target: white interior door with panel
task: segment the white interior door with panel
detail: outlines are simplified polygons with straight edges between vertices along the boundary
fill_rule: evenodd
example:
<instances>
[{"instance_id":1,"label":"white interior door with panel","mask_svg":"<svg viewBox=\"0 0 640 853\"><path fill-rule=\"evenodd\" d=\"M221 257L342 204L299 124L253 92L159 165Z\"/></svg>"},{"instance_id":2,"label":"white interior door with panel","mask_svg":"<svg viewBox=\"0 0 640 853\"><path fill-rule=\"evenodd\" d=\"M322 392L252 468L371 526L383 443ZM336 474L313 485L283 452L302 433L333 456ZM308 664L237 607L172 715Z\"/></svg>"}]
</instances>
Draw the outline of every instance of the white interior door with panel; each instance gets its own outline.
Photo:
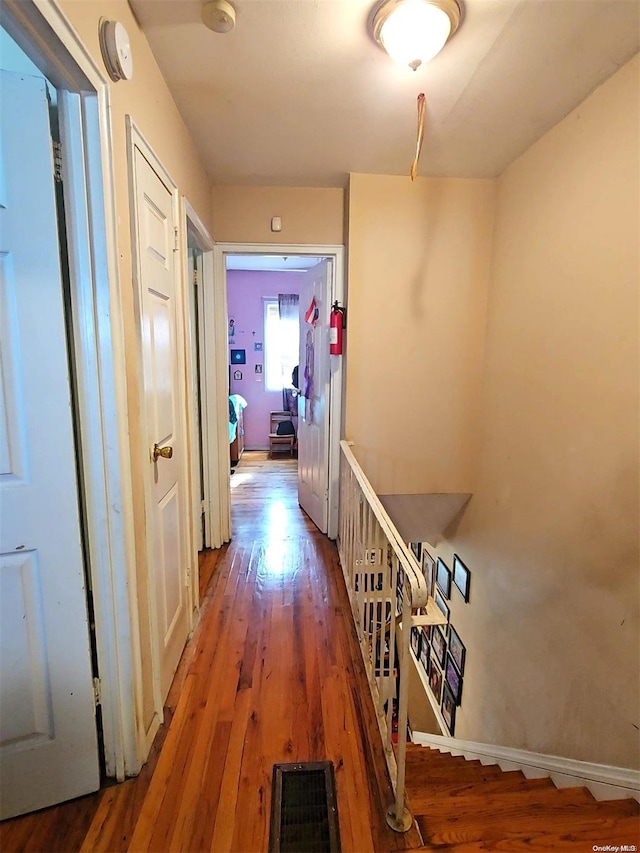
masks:
<instances>
[{"instance_id":1,"label":"white interior door with panel","mask_svg":"<svg viewBox=\"0 0 640 853\"><path fill-rule=\"evenodd\" d=\"M188 465L182 387L184 346L181 321L183 302L177 263L175 188L167 186L138 147L133 145L135 239L138 267L147 450L147 510L152 618L155 627L161 697L164 702L188 635L190 624L190 607L188 555L189 551L187 472Z\"/></svg>"},{"instance_id":2,"label":"white interior door with panel","mask_svg":"<svg viewBox=\"0 0 640 853\"><path fill-rule=\"evenodd\" d=\"M300 349L299 378L301 393L298 399L298 494L299 504L323 533L328 531L329 448L330 390L329 321L331 293L332 260L325 259L305 273L300 285ZM316 322L309 322L304 318L311 313Z\"/></svg>"},{"instance_id":3,"label":"white interior door with panel","mask_svg":"<svg viewBox=\"0 0 640 853\"><path fill-rule=\"evenodd\" d=\"M44 79L1 72L0 85L0 486L0 813L2 818L42 808L98 789L100 778L78 497L76 458L61 277L47 96Z\"/></svg>"}]
</instances>

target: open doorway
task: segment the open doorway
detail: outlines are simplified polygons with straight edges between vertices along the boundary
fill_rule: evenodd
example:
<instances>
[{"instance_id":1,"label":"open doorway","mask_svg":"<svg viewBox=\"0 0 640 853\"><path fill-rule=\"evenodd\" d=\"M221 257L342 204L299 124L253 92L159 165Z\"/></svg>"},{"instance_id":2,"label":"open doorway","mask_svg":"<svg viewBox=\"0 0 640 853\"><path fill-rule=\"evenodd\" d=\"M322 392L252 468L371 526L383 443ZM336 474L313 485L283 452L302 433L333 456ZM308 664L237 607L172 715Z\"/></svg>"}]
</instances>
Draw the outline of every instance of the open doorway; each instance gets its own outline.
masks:
<instances>
[{"instance_id":1,"label":"open doorway","mask_svg":"<svg viewBox=\"0 0 640 853\"><path fill-rule=\"evenodd\" d=\"M229 436L229 456L225 460L228 470L240 470L246 453L261 453L268 462L272 458L296 459L298 502L319 529L334 539L337 533L339 439L342 425L342 356L329 354L329 329L331 306L336 300L343 304L343 246L283 246L247 244L216 245L216 293L225 299L225 316L217 318L216 331L224 336L226 347L225 369L228 380L228 397L222 399ZM271 450L270 435L279 430L270 413L282 412L281 420L294 435L292 443L283 442L284 452ZM283 338L288 337L281 324L297 315L296 340L282 351ZM229 501L233 499L237 474L229 475ZM232 397L241 397L240 410L231 415ZM296 366L298 388L294 388Z\"/></svg>"},{"instance_id":2,"label":"open doorway","mask_svg":"<svg viewBox=\"0 0 640 853\"><path fill-rule=\"evenodd\" d=\"M300 301L306 272L321 261L317 257L262 255L228 255L226 259L228 320L230 411L230 463L233 471L245 451L263 451L271 459L283 457L297 459L298 445L298 396L305 373L299 369L302 319Z\"/></svg>"},{"instance_id":3,"label":"open doorway","mask_svg":"<svg viewBox=\"0 0 640 853\"><path fill-rule=\"evenodd\" d=\"M237 510L252 498L268 503L276 494L297 494L299 431L298 396L304 383L304 369L300 371L300 341L304 334L300 299L308 269L316 266L321 259L309 256L261 255L226 255L229 350L229 424L231 480L230 485L232 519L237 517Z\"/></svg>"}]
</instances>

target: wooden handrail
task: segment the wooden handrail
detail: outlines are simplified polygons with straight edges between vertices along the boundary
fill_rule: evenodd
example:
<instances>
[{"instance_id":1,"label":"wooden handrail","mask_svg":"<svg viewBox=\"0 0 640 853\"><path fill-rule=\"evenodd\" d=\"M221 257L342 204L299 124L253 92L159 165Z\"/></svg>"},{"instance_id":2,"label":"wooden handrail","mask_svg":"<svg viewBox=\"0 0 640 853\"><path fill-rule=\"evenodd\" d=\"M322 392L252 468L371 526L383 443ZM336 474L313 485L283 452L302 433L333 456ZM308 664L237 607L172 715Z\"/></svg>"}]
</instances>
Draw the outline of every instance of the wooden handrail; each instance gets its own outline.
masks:
<instances>
[{"instance_id":1,"label":"wooden handrail","mask_svg":"<svg viewBox=\"0 0 640 853\"><path fill-rule=\"evenodd\" d=\"M338 542L340 559L372 696L378 715L378 724L384 742L388 768L396 799L387 809L387 824L396 831L405 832L412 826L412 817L405 805L405 774L411 627L415 624L438 624L446 621L429 595L423 572L412 551L408 548L365 475L348 443L344 440L340 444L342 455L340 470L340 529ZM397 737L393 737L394 706L396 711ZM399 615L404 628L396 637Z\"/></svg>"},{"instance_id":2,"label":"wooden handrail","mask_svg":"<svg viewBox=\"0 0 640 853\"><path fill-rule=\"evenodd\" d=\"M363 471L351 449L351 443L342 439L340 446L342 452L359 484L366 499L371 507L385 534L399 556L410 585L411 604L412 608L427 607L428 592L424 576L412 551L406 546L393 522L385 509Z\"/></svg>"}]
</instances>

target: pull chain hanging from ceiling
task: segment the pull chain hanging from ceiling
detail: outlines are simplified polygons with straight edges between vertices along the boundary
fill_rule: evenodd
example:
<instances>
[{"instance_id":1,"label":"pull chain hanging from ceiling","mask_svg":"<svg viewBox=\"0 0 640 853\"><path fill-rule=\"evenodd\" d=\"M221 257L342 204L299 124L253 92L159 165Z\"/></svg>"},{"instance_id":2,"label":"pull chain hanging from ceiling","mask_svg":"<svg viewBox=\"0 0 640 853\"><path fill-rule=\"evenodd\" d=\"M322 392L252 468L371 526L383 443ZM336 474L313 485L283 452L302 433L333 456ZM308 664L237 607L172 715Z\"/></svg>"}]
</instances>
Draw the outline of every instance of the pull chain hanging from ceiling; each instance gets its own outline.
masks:
<instances>
[{"instance_id":1,"label":"pull chain hanging from ceiling","mask_svg":"<svg viewBox=\"0 0 640 853\"><path fill-rule=\"evenodd\" d=\"M412 164L410 174L412 182L415 179L420 155L423 142L425 118L426 110L425 97L424 93L420 93L417 98L418 118L418 125L415 157Z\"/></svg>"}]
</instances>

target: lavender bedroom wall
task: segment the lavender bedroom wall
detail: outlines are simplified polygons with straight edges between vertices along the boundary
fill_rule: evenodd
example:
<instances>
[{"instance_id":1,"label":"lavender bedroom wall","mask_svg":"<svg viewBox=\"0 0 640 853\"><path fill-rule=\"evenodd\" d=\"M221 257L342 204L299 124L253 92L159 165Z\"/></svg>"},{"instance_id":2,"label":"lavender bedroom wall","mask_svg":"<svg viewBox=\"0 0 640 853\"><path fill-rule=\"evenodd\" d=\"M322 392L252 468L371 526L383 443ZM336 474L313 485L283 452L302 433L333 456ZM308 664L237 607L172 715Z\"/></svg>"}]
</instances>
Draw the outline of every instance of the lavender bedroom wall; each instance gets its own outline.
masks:
<instances>
[{"instance_id":1,"label":"lavender bedroom wall","mask_svg":"<svg viewBox=\"0 0 640 853\"><path fill-rule=\"evenodd\" d=\"M255 365L262 365L264 371L264 350L255 350L255 344L261 344L264 349L264 327L263 298L277 298L279 293L299 293L299 284L302 274L298 272L228 270L227 275L227 288L229 321L234 320L235 334L229 338L229 358L232 349L244 349L246 353L246 363L242 365L231 364L230 394L241 394L249 404L244 411L245 449L268 449L269 413L282 408L282 392L268 392L265 387L265 373L255 373ZM234 371L242 372L242 379L234 379Z\"/></svg>"}]
</instances>

